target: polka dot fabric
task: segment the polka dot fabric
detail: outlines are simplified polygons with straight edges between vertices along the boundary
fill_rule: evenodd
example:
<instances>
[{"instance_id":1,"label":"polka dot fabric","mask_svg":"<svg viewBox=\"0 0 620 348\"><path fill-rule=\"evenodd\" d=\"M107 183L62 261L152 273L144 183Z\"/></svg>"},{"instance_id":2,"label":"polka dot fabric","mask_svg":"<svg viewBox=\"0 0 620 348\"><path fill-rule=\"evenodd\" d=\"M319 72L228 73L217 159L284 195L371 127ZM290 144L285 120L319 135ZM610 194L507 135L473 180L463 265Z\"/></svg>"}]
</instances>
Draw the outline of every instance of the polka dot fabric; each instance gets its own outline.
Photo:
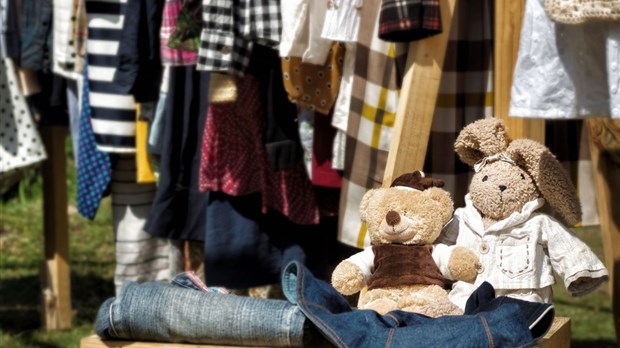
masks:
<instances>
[{"instance_id":1,"label":"polka dot fabric","mask_svg":"<svg viewBox=\"0 0 620 348\"><path fill-rule=\"evenodd\" d=\"M89 96L90 90L88 80L88 66L85 64L84 71L82 101L78 155L77 182L77 198L78 212L83 216L91 220L95 217L97 211L102 197L111 180L111 164L109 154L101 151L96 147L95 136L91 124L91 111L89 103Z\"/></svg>"},{"instance_id":2,"label":"polka dot fabric","mask_svg":"<svg viewBox=\"0 0 620 348\"><path fill-rule=\"evenodd\" d=\"M319 212L311 183L306 174L303 163L288 170L274 171L269 166L265 149L262 143L262 134L265 123L260 100L260 86L256 78L248 75L238 80L238 94L243 97L232 103L210 104L205 127L202 147L199 186L200 191L220 191L232 196L239 196L259 192L262 200L262 212L266 214L269 209L277 210L292 222L298 224L319 224Z\"/></svg>"},{"instance_id":3,"label":"polka dot fabric","mask_svg":"<svg viewBox=\"0 0 620 348\"><path fill-rule=\"evenodd\" d=\"M18 86L13 62L9 59L2 59L0 70L0 181L4 181L4 178L14 177L15 172L38 163L46 159L46 153L37 129Z\"/></svg>"},{"instance_id":4,"label":"polka dot fabric","mask_svg":"<svg viewBox=\"0 0 620 348\"><path fill-rule=\"evenodd\" d=\"M321 113L327 115L332 107L335 101L339 91L344 59L345 49L343 43L334 43L329 51L328 57L326 62L323 66L303 63L301 57L288 57L282 58L282 66L284 86L290 101L299 105Z\"/></svg>"}]
</instances>

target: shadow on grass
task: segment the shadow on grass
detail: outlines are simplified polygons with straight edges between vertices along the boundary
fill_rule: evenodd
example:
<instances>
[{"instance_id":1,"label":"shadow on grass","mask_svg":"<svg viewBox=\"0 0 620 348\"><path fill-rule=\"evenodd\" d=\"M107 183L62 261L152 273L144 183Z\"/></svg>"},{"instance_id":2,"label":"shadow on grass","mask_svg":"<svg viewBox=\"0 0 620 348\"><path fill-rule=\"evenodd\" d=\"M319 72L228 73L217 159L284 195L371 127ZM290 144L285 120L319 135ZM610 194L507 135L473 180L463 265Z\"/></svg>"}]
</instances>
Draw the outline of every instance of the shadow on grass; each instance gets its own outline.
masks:
<instances>
[{"instance_id":1,"label":"shadow on grass","mask_svg":"<svg viewBox=\"0 0 620 348\"><path fill-rule=\"evenodd\" d=\"M15 334L28 335L27 331L41 329L42 319L40 311L41 293L40 279L37 275L12 279L1 279L0 284L0 328L5 332ZM114 288L113 281L94 274L79 275L71 274L72 304L74 313L73 324L78 325L85 323L94 323L95 317L100 304L107 298L114 296Z\"/></svg>"}]
</instances>

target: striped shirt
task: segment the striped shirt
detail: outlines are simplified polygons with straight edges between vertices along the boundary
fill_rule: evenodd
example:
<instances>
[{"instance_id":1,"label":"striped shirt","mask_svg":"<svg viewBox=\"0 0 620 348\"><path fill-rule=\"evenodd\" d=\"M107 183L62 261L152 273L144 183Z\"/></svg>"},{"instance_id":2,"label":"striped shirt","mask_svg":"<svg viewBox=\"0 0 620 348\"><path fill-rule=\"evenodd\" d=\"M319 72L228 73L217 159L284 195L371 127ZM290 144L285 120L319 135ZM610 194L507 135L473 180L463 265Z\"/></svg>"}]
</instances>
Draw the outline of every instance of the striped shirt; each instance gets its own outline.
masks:
<instances>
[{"instance_id":1,"label":"striped shirt","mask_svg":"<svg viewBox=\"0 0 620 348\"><path fill-rule=\"evenodd\" d=\"M135 153L136 106L133 96L120 93L118 88L113 82L118 62L117 55L125 17L124 13L126 6L127 0L87 0L86 7L88 22L88 38L86 46L87 57L89 65L90 103L92 111L92 126L98 148L102 151L117 153Z\"/></svg>"}]
</instances>

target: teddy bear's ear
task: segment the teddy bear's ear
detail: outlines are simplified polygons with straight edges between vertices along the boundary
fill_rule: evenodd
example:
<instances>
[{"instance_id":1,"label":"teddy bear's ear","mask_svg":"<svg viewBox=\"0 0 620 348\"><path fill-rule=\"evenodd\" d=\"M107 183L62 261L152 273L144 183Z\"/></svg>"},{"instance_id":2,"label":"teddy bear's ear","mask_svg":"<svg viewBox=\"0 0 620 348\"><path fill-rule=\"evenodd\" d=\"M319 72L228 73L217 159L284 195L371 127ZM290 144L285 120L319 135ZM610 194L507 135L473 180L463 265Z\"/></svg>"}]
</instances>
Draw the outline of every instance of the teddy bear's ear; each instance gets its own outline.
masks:
<instances>
[{"instance_id":1,"label":"teddy bear's ear","mask_svg":"<svg viewBox=\"0 0 620 348\"><path fill-rule=\"evenodd\" d=\"M379 188L377 189L372 189L366 192L362 198L360 205L360 215L361 221L365 223L367 220L367 215L368 207L371 201L375 196L378 192L378 190L382 190Z\"/></svg>"},{"instance_id":2,"label":"teddy bear's ear","mask_svg":"<svg viewBox=\"0 0 620 348\"><path fill-rule=\"evenodd\" d=\"M468 125L461 130L455 142L455 150L461 161L471 166L485 157L502 152L506 149L510 141L507 134L503 121L496 118L478 120Z\"/></svg>"},{"instance_id":3,"label":"teddy bear's ear","mask_svg":"<svg viewBox=\"0 0 620 348\"><path fill-rule=\"evenodd\" d=\"M569 175L549 149L543 145L535 141L528 139L519 139L512 142L509 146L507 152L510 158L520 167L527 171L533 179L539 190L552 209L558 213L560 217L567 225L572 226L581 221L581 208L575 187L572 182Z\"/></svg>"}]
</instances>

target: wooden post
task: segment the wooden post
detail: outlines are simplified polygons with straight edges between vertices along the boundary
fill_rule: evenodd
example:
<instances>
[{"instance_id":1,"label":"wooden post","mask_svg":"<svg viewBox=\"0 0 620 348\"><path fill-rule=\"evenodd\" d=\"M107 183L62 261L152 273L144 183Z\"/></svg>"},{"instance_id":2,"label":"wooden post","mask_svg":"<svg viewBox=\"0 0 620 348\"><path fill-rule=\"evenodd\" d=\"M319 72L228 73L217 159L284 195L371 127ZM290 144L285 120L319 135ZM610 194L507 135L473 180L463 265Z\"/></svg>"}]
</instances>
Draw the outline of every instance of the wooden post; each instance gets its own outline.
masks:
<instances>
[{"instance_id":1,"label":"wooden post","mask_svg":"<svg viewBox=\"0 0 620 348\"><path fill-rule=\"evenodd\" d=\"M71 328L72 324L72 314L69 269L68 224L65 141L67 134L66 126L45 126L40 129L48 156L42 167L43 181L44 236L45 242L45 261L41 263L42 297L42 316L46 329L50 330Z\"/></svg>"},{"instance_id":2,"label":"wooden post","mask_svg":"<svg viewBox=\"0 0 620 348\"><path fill-rule=\"evenodd\" d=\"M403 80L391 143L383 179L383 186L389 186L393 179L404 173L416 170L422 170L427 150L433 117L436 105L442 73L443 65L449 37L456 0L441 0L440 4L442 20L442 33L433 37L411 43L409 47L406 66L406 70Z\"/></svg>"},{"instance_id":3,"label":"wooden post","mask_svg":"<svg viewBox=\"0 0 620 348\"><path fill-rule=\"evenodd\" d=\"M590 150L593 169L602 239L604 250L606 265L610 274L609 291L612 301L616 338L620 340L620 213L620 202L618 198L620 194L620 121L608 119L591 119L586 121L589 129Z\"/></svg>"},{"instance_id":4,"label":"wooden post","mask_svg":"<svg viewBox=\"0 0 620 348\"><path fill-rule=\"evenodd\" d=\"M495 117L503 119L507 127L509 136L513 139L528 138L545 144L545 124L543 119L535 119L513 118L508 117L513 72L516 63L524 9L524 0L517 0L513 1L499 1L495 3L495 14L494 69L494 109Z\"/></svg>"}]
</instances>

